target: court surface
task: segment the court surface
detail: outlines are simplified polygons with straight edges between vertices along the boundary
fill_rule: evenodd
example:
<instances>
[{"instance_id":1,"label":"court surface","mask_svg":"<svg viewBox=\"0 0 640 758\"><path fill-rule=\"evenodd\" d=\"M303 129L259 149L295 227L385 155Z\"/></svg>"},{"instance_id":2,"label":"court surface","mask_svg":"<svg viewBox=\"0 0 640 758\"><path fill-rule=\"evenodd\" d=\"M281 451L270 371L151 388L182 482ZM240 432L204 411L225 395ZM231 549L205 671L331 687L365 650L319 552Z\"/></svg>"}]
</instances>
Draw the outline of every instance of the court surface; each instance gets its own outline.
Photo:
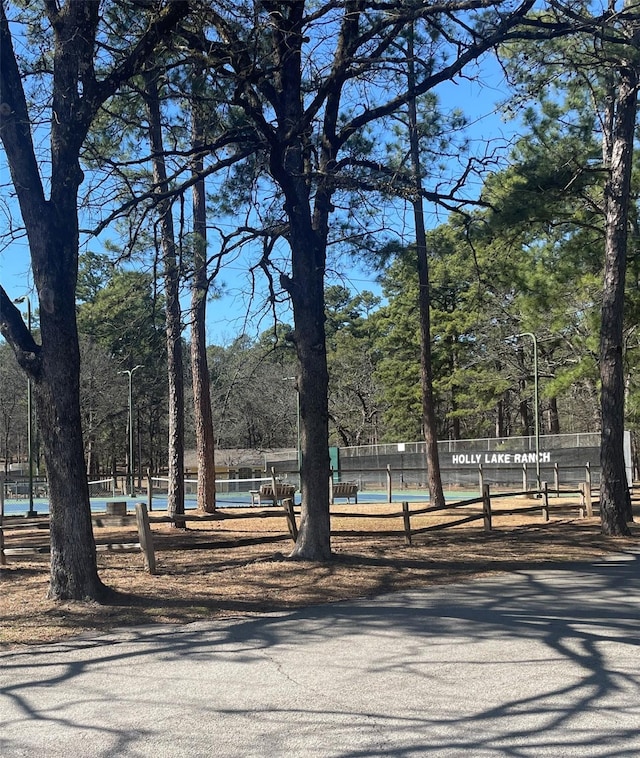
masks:
<instances>
[{"instance_id":1,"label":"court surface","mask_svg":"<svg viewBox=\"0 0 640 758\"><path fill-rule=\"evenodd\" d=\"M127 502L127 509L133 514L136 502L147 502L147 495L144 491L132 497L119 495L113 497L107 496L90 499L92 513L105 513L107 502ZM218 508L251 506L251 491L239 491L237 492L220 492L216 494L216 501ZM393 502L400 503L404 500L410 502L428 502L429 496L427 491L406 490L393 493ZM4 512L6 516L26 515L29 505L26 499L6 498L4 508ZM387 494L380 491L362 491L358 493L358 504L389 502ZM446 500L455 501L479 496L478 492L456 492L445 493ZM34 509L38 515L48 514L49 510L48 500L43 498L34 498ZM167 506L167 496L153 496L152 505L154 510L165 511ZM196 502L195 495L190 494L185 497L185 509L190 510L196 508ZM347 504L347 498L336 498L335 502L341 504ZM300 493L296 492L295 497L296 506L300 504ZM263 498L262 506L270 506L270 500Z\"/></svg>"}]
</instances>

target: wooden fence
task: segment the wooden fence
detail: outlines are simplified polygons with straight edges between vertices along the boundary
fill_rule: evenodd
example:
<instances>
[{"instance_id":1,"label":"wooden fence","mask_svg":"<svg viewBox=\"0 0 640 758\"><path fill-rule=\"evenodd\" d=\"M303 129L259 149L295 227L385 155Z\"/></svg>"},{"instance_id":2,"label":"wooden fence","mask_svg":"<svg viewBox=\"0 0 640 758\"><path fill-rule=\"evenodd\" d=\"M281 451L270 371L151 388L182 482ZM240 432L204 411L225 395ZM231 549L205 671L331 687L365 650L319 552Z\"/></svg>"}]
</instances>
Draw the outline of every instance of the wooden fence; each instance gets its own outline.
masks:
<instances>
[{"instance_id":1,"label":"wooden fence","mask_svg":"<svg viewBox=\"0 0 640 758\"><path fill-rule=\"evenodd\" d=\"M349 531L351 536L403 536L406 544L411 545L415 536L436 530L449 528L482 520L484 531L492 531L494 517L539 511L543 520L548 521L551 511L563 507L577 508L580 518L592 516L595 503L588 483L582 483L578 490L565 490L563 494L576 497L578 503L563 504L556 501L551 506L548 487L544 482L542 491L526 490L515 492L491 493L489 485L484 483L481 496L447 503L443 506L433 506L407 501L375 504L387 507L387 512L366 512L365 508L374 504L361 504L355 509L346 511L331 509L331 519L388 519L402 524L401 528L384 532L379 530ZM142 551L146 570L155 574L157 569L152 525L164 523L210 522L261 518L282 519L286 528L286 532L293 541L297 540L299 507L295 507L293 499L284 499L281 507L271 507L265 510L252 507L235 508L228 510L220 508L214 513L189 512L176 516L150 514L146 503L135 503L135 517L139 542L124 544L97 544L99 550L116 550L133 549ZM23 555L48 552L48 521L46 517L35 520L17 516L4 518L0 494L0 565L6 565L6 555ZM5 531L20 533L27 529L36 530L36 536L32 532L25 544L5 547ZM535 498L534 504L497 508L496 501L514 497ZM425 516L450 513L451 518L445 522L422 525ZM106 525L110 517L94 514L94 522ZM117 523L123 523L130 517L121 515ZM396 510L388 510L392 506L401 506Z\"/></svg>"},{"instance_id":2,"label":"wooden fence","mask_svg":"<svg viewBox=\"0 0 640 758\"><path fill-rule=\"evenodd\" d=\"M411 467L393 468L390 463L383 468L360 468L356 471L344 470L335 473L345 477L353 477L361 493L371 488L372 481L366 475L376 476L375 489L383 488L389 501L401 496L403 491L417 487L421 488L426 487L427 469L423 467ZM566 471L557 463L545 467L545 475L553 478L547 485L550 496L560 497L569 492L574 492L580 483L573 479L565 479ZM475 480L479 492L483 492L483 487L492 470L479 463L476 469L469 468L469 474L474 476L474 482L470 481L469 488L475 489ZM520 467L522 482L522 492L529 491L535 469L533 464L522 463ZM593 485L591 465L587 462L584 466L571 467L571 471L582 471L585 482L590 489ZM516 472L516 468L512 466L511 471ZM407 475L412 481L407 482Z\"/></svg>"},{"instance_id":3,"label":"wooden fence","mask_svg":"<svg viewBox=\"0 0 640 758\"><path fill-rule=\"evenodd\" d=\"M482 520L485 531L492 531L492 517L540 511L543 521L549 521L551 509L562 507L556 502L555 506L550 505L548 485L543 482L541 492L534 490L525 490L513 492L490 493L490 486L483 483L482 496L446 503L442 506L425 506L407 501L402 501L400 511L381 514L366 514L359 512L331 512L332 518L375 518L402 519L404 536L406 544L411 545L414 536ZM591 490L582 482L577 490L566 490L562 493L567 496L576 495L578 500L577 508L580 518L592 517L594 503ZM452 520L413 528L411 520L421 516L446 512L456 513ZM537 500L535 504L526 506L522 505L512 506L496 511L491 501L514 497L533 498ZM480 506L476 512L459 514L457 512L475 505Z\"/></svg>"}]
</instances>

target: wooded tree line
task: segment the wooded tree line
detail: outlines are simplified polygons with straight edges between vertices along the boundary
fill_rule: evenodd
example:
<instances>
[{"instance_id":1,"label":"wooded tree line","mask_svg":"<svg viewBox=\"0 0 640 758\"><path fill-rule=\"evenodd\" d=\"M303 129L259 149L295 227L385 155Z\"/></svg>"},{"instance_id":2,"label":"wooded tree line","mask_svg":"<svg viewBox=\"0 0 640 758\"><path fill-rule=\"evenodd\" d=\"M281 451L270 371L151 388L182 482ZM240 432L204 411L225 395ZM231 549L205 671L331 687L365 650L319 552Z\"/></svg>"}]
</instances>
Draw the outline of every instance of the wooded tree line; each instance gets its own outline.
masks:
<instances>
[{"instance_id":1,"label":"wooded tree line","mask_svg":"<svg viewBox=\"0 0 640 758\"><path fill-rule=\"evenodd\" d=\"M217 275L247 246L256 253L248 276L268 282L265 307L277 315L279 302L289 301L294 321L286 334L274 324L271 354L253 376L258 381L293 353L300 420L302 519L293 557L325 561L331 554L328 507L329 436L407 436L411 426L432 443L437 435L530 428L531 347L519 335L538 335L550 430L589 417L602 433L601 508L605 533L627 534L630 508L622 455L625 397L633 408L633 313L635 214L632 167L637 94L638 12L633 3L603 5L455 0L441 4L352 2L307 5L303 0L234 4L126 0L98 3L44 1L40 3L0 3L0 136L11 179L7 237L25 235L30 250L39 321L36 339L26 327L18 308L0 287L0 329L33 386L51 494L51 596L100 599L106 591L97 574L88 500L86 457L98 411L81 407L81 348L86 335L92 360L106 324L99 312L121 311L123 323L106 352L126 371L146 364L126 342L141 328L122 305L129 277L146 276L133 287L149 292L154 335L142 349L150 366L166 365L166 408L148 409L149 439L166 424L171 511L183 509L182 470L186 432L184 327L188 326L200 508L215 508L212 474L215 445L209 378L231 354L214 350L209 368L204 339L207 293L215 289ZM506 167L487 176L494 155L464 155L461 114L439 112L437 85L472 73L486 56L495 56L510 83L504 106L522 118L527 130ZM96 307L104 292L78 291L80 242L113 229L119 241L111 256L123 291ZM327 287L327 269L345 270L348 255L364 255L380 272L389 303L369 313L371 302ZM416 245L398 247L388 212L411 214ZM447 225L423 234L426 201L459 213ZM161 373L139 369L152 395ZM467 188L472 176L484 185L477 198ZM442 489L435 475L428 485L436 503ZM188 313L180 307L185 287L192 293ZM340 307L356 309L348 326ZM437 473L437 462L428 451L429 470Z\"/></svg>"},{"instance_id":2,"label":"wooded tree line","mask_svg":"<svg viewBox=\"0 0 640 758\"><path fill-rule=\"evenodd\" d=\"M543 434L598 431L596 355L582 347L578 356L588 362L578 371L566 347L584 333L593 341L597 328L591 324L597 316L592 308L575 324L574 306L565 307L553 329L547 322L548 307L537 298L565 300L567 294L552 291L552 268L536 279L540 292L520 284L520 302L509 305L510 291L486 291L474 267L473 252L458 223L450 223L429 233L434 374L438 439L534 435L533 359L531 341L507 339L521 329L534 329L539 337L540 414ZM154 296L151 278L147 273L113 267L106 256L81 255L78 294L78 317L81 357L80 399L87 474L93 479L125 471L128 452L128 387L121 366L140 366L132 381L136 473L167 468L167 373L163 298ZM393 251L394 260L380 274L381 296L366 290L356 294L340 284L328 286L325 293L329 385L330 445L349 446L422 439L415 247ZM297 444L297 412L294 350L284 339L276 340L271 329L254 338L242 334L226 345L209 345L207 351L216 448L294 448ZM6 464L27 458L27 386L8 344L2 344L0 378L0 456ZM193 393L185 395L185 449L195 447ZM629 411L636 402L632 346L628 354ZM506 256L499 259L504 281L511 281L517 260ZM505 317L490 325L499 297ZM185 365L185 387L191 387L189 360ZM522 276L527 278L531 259L522 260ZM627 428L635 429L635 421L628 411ZM490 262L480 262L486 281ZM281 323L278 328L284 335L291 327ZM574 273L568 283L578 286ZM490 278L497 283L497 271Z\"/></svg>"}]
</instances>

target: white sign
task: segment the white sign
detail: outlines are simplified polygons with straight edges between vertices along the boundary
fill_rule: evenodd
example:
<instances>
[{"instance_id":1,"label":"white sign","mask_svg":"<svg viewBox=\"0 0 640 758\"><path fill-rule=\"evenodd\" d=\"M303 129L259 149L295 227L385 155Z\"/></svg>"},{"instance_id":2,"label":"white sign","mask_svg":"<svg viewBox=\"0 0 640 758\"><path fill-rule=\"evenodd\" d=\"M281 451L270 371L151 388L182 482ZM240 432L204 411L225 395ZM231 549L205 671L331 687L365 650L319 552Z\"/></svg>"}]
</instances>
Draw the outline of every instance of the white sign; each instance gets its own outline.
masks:
<instances>
[{"instance_id":1,"label":"white sign","mask_svg":"<svg viewBox=\"0 0 640 758\"><path fill-rule=\"evenodd\" d=\"M536 452L528 453L488 453L452 454L452 465L467 465L490 464L497 465L502 464L506 465L511 464L515 464L536 463ZM551 452L540 452L539 457L539 463L551 463Z\"/></svg>"}]
</instances>

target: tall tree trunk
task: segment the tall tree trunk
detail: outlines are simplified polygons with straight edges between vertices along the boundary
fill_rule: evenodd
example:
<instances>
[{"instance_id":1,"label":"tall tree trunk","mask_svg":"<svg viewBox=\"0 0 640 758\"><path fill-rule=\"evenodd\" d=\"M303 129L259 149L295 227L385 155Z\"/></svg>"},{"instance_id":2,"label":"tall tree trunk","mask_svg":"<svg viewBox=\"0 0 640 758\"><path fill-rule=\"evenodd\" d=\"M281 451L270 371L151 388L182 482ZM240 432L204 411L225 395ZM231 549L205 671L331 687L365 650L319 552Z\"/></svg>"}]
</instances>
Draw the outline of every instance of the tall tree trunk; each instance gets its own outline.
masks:
<instances>
[{"instance_id":1,"label":"tall tree trunk","mask_svg":"<svg viewBox=\"0 0 640 758\"><path fill-rule=\"evenodd\" d=\"M412 204L415 224L419 291L418 302L420 318L420 344L422 407L422 425L425 441L428 486L431 506L444 507L445 501L442 484L437 443L437 429L433 388L433 371L431 351L429 263L426 238L422 192L422 173L417 118L416 99L412 97L408 104L410 152L415 194ZM413 41L413 26L411 26L408 43L407 75L409 91L415 89L415 79Z\"/></svg>"},{"instance_id":2,"label":"tall tree trunk","mask_svg":"<svg viewBox=\"0 0 640 758\"><path fill-rule=\"evenodd\" d=\"M98 82L94 75L94 55L100 8L95 2L44 3L53 54L53 73L47 106L51 105L50 138L50 196L46 199L31 134L31 120L3 1L0 6L0 134L28 239L34 280L39 300L41 345L36 344L4 290L0 286L0 330L13 348L19 362L32 380L50 488L51 548L50 596L55 599L101 600L107 592L98 576L83 449L79 394L80 359L75 310L75 298L79 245L77 198L83 177L79 157L86 134L99 108L152 54L157 44L189 10L187 2L174 2L149 19L142 36L133 44L129 56Z\"/></svg>"},{"instance_id":3,"label":"tall tree trunk","mask_svg":"<svg viewBox=\"0 0 640 758\"><path fill-rule=\"evenodd\" d=\"M83 177L78 156L90 121L82 115L77 83L79 66L91 58L97 20L97 7L74 7L58 20L53 47L54 85L52 101L50 197L46 201L30 132L30 118L3 3L0 3L0 100L2 107L0 134L27 234L32 261L32 269L39 300L41 345L37 345L4 290L0 289L0 328L32 382L43 443L49 483L51 565L49 596L55 599L101 600L107 591L98 576L83 448L79 391L80 359L75 310L75 291L79 242L78 233L77 194Z\"/></svg>"},{"instance_id":4,"label":"tall tree trunk","mask_svg":"<svg viewBox=\"0 0 640 758\"><path fill-rule=\"evenodd\" d=\"M104 600L106 590L98 576L82 438L79 393L80 362L75 319L75 294L73 290L62 293L61 282L55 283L55 274L41 270L35 280L41 302L40 317L42 372L34 384L34 392L46 463L49 488L50 513L51 574L49 596L56 599ZM61 236L51 232L48 242L50 256L59 255L64 246ZM48 291L57 291L57 306L47 314L42 306ZM65 215L59 227L68 226L70 216ZM60 245L54 246L57 238Z\"/></svg>"},{"instance_id":5,"label":"tall tree trunk","mask_svg":"<svg viewBox=\"0 0 640 758\"><path fill-rule=\"evenodd\" d=\"M206 349L206 306L209 283L207 261L206 202L203 153L197 152L203 149L205 127L203 110L198 101L198 95L202 78L201 71L195 71L192 104L192 147L196 151L193 163L193 175L200 177L194 185L192 194L193 206L194 265L191 294L191 359L197 465L197 508L207 512L214 512L216 507L215 464L215 438L211 402L209 373Z\"/></svg>"},{"instance_id":6,"label":"tall tree trunk","mask_svg":"<svg viewBox=\"0 0 640 758\"><path fill-rule=\"evenodd\" d=\"M520 400L518 408L519 408L519 413L521 424L521 435L526 437L531 436L532 432L531 421L531 416L529 412L529 405L528 400L525 398ZM521 398L526 390L527 384L525 379L519 379L519 394Z\"/></svg>"},{"instance_id":7,"label":"tall tree trunk","mask_svg":"<svg viewBox=\"0 0 640 758\"><path fill-rule=\"evenodd\" d=\"M451 395L451 408L452 414L450 439L459 440L461 439L461 434L460 419L456 413L458 409L455 394L452 390Z\"/></svg>"},{"instance_id":8,"label":"tall tree trunk","mask_svg":"<svg viewBox=\"0 0 640 758\"><path fill-rule=\"evenodd\" d=\"M331 559L329 500L330 463L328 445L329 430L328 375L325 332L324 281L326 266L326 252L332 188L328 179L335 155L330 139L321 140L318 176L320 180L312 210L306 151L310 149L305 134L293 136L292 127L302 122L302 104L303 79L300 64L300 50L303 40L305 2L296 1L274 10L273 19L278 32L274 38L278 88L274 101L278 122L278 141L272 141L269 159L272 176L283 191L285 212L288 220L291 251L291 277L281 275L281 284L290 295L294 318L294 329L290 337L295 346L298 363L297 387L299 400L302 504L299 533L291 558L324 561ZM325 115L325 129L332 134L339 112L339 92L329 94Z\"/></svg>"},{"instance_id":9,"label":"tall tree trunk","mask_svg":"<svg viewBox=\"0 0 640 758\"><path fill-rule=\"evenodd\" d=\"M505 419L504 400L500 399L497 404L496 408L495 423L495 435L498 439L506 436Z\"/></svg>"},{"instance_id":10,"label":"tall tree trunk","mask_svg":"<svg viewBox=\"0 0 640 758\"><path fill-rule=\"evenodd\" d=\"M623 321L631 173L637 104L638 74L632 66L622 66L618 72L619 78L613 118L609 119L610 133L605 135L604 144L607 151L609 174L605 189L605 262L599 355L601 388L601 439L600 454L601 476L600 493L602 532L608 535L630 535L628 521L632 520L631 504L624 462L624 385L623 362Z\"/></svg>"},{"instance_id":11,"label":"tall tree trunk","mask_svg":"<svg viewBox=\"0 0 640 758\"><path fill-rule=\"evenodd\" d=\"M168 514L172 516L184 514L184 377L181 312L179 297L180 273L176 252L171 200L164 200L159 203L159 221L165 296L166 333L168 368L168 401L169 423L168 456ZM153 175L156 192L163 193L169 189L164 154L159 96L156 77L148 71L145 75L145 94L149 115L149 136L152 153ZM174 523L184 528L185 521Z\"/></svg>"},{"instance_id":12,"label":"tall tree trunk","mask_svg":"<svg viewBox=\"0 0 640 758\"><path fill-rule=\"evenodd\" d=\"M295 329L291 337L295 345L299 363L297 385L299 396L302 512L298 538L290 557L309 560L328 560L331 556L329 502L329 485L330 465L328 445L329 423L328 398L328 375L325 334L324 289L324 246L313 233L308 234L305 245L302 234L292 234L292 265L293 277L285 283L293 303Z\"/></svg>"},{"instance_id":13,"label":"tall tree trunk","mask_svg":"<svg viewBox=\"0 0 640 758\"><path fill-rule=\"evenodd\" d=\"M553 435L560 434L560 420L557 399L555 396L549 399L548 422L548 432Z\"/></svg>"}]
</instances>

